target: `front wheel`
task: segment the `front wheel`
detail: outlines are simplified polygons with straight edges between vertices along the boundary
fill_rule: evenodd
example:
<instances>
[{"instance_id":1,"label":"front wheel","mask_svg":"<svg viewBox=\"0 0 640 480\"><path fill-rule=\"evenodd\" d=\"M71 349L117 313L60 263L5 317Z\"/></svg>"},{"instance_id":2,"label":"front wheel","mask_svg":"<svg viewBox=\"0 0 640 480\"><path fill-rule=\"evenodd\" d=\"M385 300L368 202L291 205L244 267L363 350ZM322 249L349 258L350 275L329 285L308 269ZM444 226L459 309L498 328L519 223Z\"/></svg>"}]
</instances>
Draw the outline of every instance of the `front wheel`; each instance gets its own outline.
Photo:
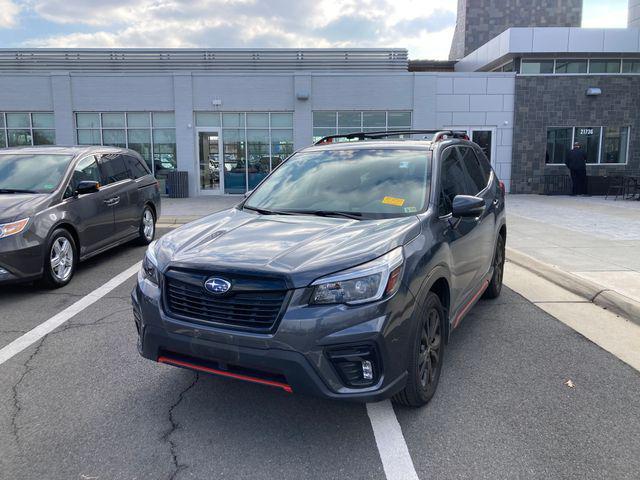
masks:
<instances>
[{"instance_id":1,"label":"front wheel","mask_svg":"<svg viewBox=\"0 0 640 480\"><path fill-rule=\"evenodd\" d=\"M444 331L445 319L444 310L438 296L430 291L426 298L423 317L418 321L416 334L413 340L412 353L409 364L407 382L405 389L392 398L397 403L413 407L419 407L428 403L436 391L441 371L444 354Z\"/></svg>"},{"instance_id":2,"label":"front wheel","mask_svg":"<svg viewBox=\"0 0 640 480\"><path fill-rule=\"evenodd\" d=\"M493 263L494 270L493 275L489 284L483 295L483 298L488 299L495 299L500 295L502 287L504 270L505 256L505 244L503 235L498 235L495 253Z\"/></svg>"},{"instance_id":3,"label":"front wheel","mask_svg":"<svg viewBox=\"0 0 640 480\"><path fill-rule=\"evenodd\" d=\"M57 229L52 234L48 242L44 260L42 283L48 288L59 288L68 284L71 280L74 274L77 263L77 248L72 235L65 229Z\"/></svg>"},{"instance_id":4,"label":"front wheel","mask_svg":"<svg viewBox=\"0 0 640 480\"><path fill-rule=\"evenodd\" d=\"M145 206L142 214L139 229L139 234L138 243L142 245L146 245L150 244L153 240L155 236L155 226L156 220L153 212L149 206Z\"/></svg>"}]
</instances>

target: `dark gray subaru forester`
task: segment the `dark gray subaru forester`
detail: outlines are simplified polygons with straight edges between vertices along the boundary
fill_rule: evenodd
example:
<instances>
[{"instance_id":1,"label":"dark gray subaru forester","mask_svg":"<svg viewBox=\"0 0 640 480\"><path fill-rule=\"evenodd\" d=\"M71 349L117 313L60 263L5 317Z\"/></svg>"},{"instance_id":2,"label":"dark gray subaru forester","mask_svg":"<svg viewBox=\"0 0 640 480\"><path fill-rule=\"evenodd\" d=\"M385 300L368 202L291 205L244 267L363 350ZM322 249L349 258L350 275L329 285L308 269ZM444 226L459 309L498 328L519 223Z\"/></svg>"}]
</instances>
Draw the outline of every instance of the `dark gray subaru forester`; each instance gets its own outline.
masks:
<instances>
[{"instance_id":1,"label":"dark gray subaru forester","mask_svg":"<svg viewBox=\"0 0 640 480\"><path fill-rule=\"evenodd\" d=\"M419 406L429 401L437 386L449 337L479 297L496 298L501 290L506 235L504 185L497 178L482 150L459 131L423 131L357 133L323 138L313 146L296 152L276 169L238 206L180 227L149 246L132 297L141 355L154 361L327 398L374 401L390 397L403 404Z\"/></svg>"}]
</instances>

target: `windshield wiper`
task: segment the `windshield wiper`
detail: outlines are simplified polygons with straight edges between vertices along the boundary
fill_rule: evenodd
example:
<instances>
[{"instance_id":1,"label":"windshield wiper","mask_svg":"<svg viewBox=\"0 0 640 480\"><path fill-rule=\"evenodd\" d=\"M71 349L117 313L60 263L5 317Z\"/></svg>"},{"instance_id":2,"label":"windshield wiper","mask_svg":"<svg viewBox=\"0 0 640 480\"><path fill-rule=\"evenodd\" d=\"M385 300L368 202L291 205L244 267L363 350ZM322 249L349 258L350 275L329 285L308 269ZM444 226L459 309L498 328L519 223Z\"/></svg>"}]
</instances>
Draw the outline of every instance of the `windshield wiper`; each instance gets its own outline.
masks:
<instances>
[{"instance_id":1,"label":"windshield wiper","mask_svg":"<svg viewBox=\"0 0 640 480\"><path fill-rule=\"evenodd\" d=\"M37 191L25 189L12 189L0 188L0 193L38 193Z\"/></svg>"},{"instance_id":2,"label":"windshield wiper","mask_svg":"<svg viewBox=\"0 0 640 480\"><path fill-rule=\"evenodd\" d=\"M243 205L241 209L245 209L257 212L263 215L291 215L292 213L288 211L285 211L271 210L255 207Z\"/></svg>"},{"instance_id":3,"label":"windshield wiper","mask_svg":"<svg viewBox=\"0 0 640 480\"><path fill-rule=\"evenodd\" d=\"M319 216L328 217L341 217L358 220L362 220L363 214L359 212L330 211L326 210L287 210L287 212L295 214L302 214Z\"/></svg>"}]
</instances>

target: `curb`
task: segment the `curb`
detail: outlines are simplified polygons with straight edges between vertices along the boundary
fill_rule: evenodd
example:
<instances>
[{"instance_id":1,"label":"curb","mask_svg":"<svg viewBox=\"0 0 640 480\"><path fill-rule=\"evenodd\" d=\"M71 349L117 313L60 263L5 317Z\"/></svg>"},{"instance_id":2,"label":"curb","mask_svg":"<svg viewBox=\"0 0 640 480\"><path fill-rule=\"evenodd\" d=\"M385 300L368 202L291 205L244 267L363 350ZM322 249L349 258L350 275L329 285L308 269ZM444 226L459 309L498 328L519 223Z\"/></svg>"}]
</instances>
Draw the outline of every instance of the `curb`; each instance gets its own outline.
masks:
<instances>
[{"instance_id":1,"label":"curb","mask_svg":"<svg viewBox=\"0 0 640 480\"><path fill-rule=\"evenodd\" d=\"M600 285L541 261L511 248L506 248L506 256L507 260L526 269L547 280L601 307L640 325L640 303L614 291L607 289Z\"/></svg>"}]
</instances>

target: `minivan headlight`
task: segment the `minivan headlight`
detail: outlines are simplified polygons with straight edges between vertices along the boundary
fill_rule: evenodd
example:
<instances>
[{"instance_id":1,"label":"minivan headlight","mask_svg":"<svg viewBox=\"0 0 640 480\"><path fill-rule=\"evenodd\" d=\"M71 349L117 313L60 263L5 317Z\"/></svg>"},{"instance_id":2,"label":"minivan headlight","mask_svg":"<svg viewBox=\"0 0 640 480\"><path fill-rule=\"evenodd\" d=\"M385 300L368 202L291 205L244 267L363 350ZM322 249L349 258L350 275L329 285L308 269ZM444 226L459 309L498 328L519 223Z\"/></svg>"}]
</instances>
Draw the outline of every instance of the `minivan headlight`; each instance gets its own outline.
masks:
<instances>
[{"instance_id":1,"label":"minivan headlight","mask_svg":"<svg viewBox=\"0 0 640 480\"><path fill-rule=\"evenodd\" d=\"M402 268L404 260L402 247L399 247L372 261L342 272L318 279L311 284L314 288L311 300L311 304L347 304L352 305L375 301L394 294L399 287Z\"/></svg>"},{"instance_id":2,"label":"minivan headlight","mask_svg":"<svg viewBox=\"0 0 640 480\"><path fill-rule=\"evenodd\" d=\"M144 278L148 280L155 285L159 285L160 281L160 275L157 266L157 260L155 254L155 250L156 240L155 242L150 243L144 257L142 264L142 274Z\"/></svg>"},{"instance_id":3,"label":"minivan headlight","mask_svg":"<svg viewBox=\"0 0 640 480\"><path fill-rule=\"evenodd\" d=\"M29 221L29 218L25 218L11 223L0 224L0 238L8 237L22 232L26 227Z\"/></svg>"}]
</instances>

